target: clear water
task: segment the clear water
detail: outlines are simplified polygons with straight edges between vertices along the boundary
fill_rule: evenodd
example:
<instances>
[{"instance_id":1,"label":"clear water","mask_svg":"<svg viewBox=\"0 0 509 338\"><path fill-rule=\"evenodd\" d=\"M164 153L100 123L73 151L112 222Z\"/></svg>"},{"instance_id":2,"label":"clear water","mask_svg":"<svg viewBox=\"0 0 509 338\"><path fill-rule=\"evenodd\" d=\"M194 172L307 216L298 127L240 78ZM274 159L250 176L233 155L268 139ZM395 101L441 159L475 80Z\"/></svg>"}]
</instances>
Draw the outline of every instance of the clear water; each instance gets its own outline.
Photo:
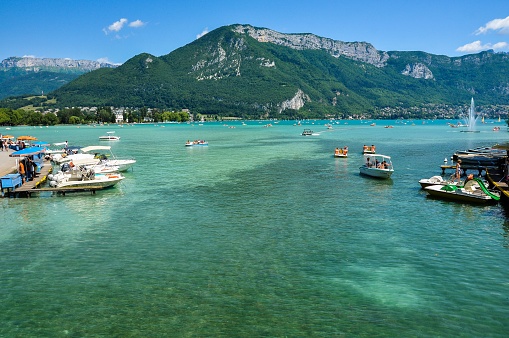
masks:
<instances>
[{"instance_id":1,"label":"clear water","mask_svg":"<svg viewBox=\"0 0 509 338\"><path fill-rule=\"evenodd\" d=\"M233 129L218 123L187 125L150 125L91 127L12 128L11 134L32 134L40 140L86 146L99 144L98 137L113 129L122 140L109 143L117 157L136 157L137 163L120 185L94 194L80 193L63 196L47 194L31 199L0 199L0 337L156 336L317 337L349 336L354 337L506 337L509 323L509 228L506 211L500 206L473 206L431 199L420 188L417 180L439 174L442 161L458 150L507 141L507 133L490 131L496 123L476 126L480 133L463 133L447 126L446 121L395 123L391 130L382 127L389 122L378 122L376 127L356 121L326 129L324 120L293 126L294 121L263 127L267 122L228 123ZM391 155L395 170L392 180L377 180L359 176L362 144L375 144L379 153ZM209 147L184 148L187 139L206 139ZM349 158L333 158L334 148L349 145ZM304 128L312 128L316 135L305 137L300 135Z\"/></svg>"}]
</instances>

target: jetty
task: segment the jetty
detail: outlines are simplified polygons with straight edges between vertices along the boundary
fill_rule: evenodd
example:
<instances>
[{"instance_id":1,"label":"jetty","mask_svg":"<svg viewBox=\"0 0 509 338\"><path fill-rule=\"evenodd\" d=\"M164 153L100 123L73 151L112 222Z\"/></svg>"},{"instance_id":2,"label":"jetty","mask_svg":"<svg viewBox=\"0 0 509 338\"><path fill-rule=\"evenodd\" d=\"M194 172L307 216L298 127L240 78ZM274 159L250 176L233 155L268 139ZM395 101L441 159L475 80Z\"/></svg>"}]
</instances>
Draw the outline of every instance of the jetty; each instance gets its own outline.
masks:
<instances>
[{"instance_id":1,"label":"jetty","mask_svg":"<svg viewBox=\"0 0 509 338\"><path fill-rule=\"evenodd\" d=\"M0 176L2 185L1 188L1 197L31 197L34 193L51 192L55 192L64 195L69 192L90 192L94 195L97 190L105 189L101 186L73 187L67 187L57 188L44 186L47 180L48 175L52 172L53 167L50 161L46 160L43 161L43 165L38 172L36 172L32 180L22 182L20 177L17 173L17 158L8 156L14 151L11 150L7 151L0 151Z\"/></svg>"},{"instance_id":2,"label":"jetty","mask_svg":"<svg viewBox=\"0 0 509 338\"><path fill-rule=\"evenodd\" d=\"M478 172L478 176L482 176L482 172L485 171L497 169L499 168L499 166L485 165L474 165L462 164L461 167L462 175L467 175L467 171L470 170L477 170ZM455 171L456 166L455 164L449 165L445 165L445 164L440 166L440 167L442 171L442 175L446 175L445 174L447 170L451 170Z\"/></svg>"}]
</instances>

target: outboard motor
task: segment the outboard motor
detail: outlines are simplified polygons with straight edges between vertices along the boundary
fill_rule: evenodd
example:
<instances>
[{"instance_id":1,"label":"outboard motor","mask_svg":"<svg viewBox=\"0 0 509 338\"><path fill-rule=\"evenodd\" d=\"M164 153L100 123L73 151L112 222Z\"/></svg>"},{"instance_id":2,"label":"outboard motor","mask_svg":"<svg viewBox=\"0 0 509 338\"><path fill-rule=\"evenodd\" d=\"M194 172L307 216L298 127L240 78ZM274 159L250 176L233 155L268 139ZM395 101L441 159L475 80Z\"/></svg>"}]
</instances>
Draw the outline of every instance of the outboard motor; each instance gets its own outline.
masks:
<instances>
[{"instance_id":1,"label":"outboard motor","mask_svg":"<svg viewBox=\"0 0 509 338\"><path fill-rule=\"evenodd\" d=\"M71 169L70 165L68 163L64 163L61 167L61 171L64 172L69 172Z\"/></svg>"}]
</instances>

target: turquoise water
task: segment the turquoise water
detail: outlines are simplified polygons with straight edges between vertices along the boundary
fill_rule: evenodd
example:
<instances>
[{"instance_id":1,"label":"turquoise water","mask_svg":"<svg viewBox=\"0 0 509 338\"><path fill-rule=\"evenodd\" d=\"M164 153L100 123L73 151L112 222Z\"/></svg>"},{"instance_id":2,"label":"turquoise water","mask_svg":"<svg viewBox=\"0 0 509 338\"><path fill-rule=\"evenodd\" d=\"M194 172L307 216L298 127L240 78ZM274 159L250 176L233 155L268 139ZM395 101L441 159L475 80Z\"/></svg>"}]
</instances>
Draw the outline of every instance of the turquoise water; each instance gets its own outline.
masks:
<instances>
[{"instance_id":1,"label":"turquoise water","mask_svg":"<svg viewBox=\"0 0 509 338\"><path fill-rule=\"evenodd\" d=\"M509 228L506 211L500 206L473 206L431 199L420 188L417 180L440 174L440 165L457 150L503 142L509 138L504 126L500 132L490 131L498 122L478 126L480 133L463 133L446 125L446 121L395 123L393 129L382 128L388 121L378 121L375 127L356 121L336 125L328 131L321 120L293 127L293 121L263 127L267 122L247 122L246 127L237 122L228 123L233 129L219 123L89 127L62 126L46 128L15 127L9 132L15 135L30 134L50 143L68 141L74 145L98 145L98 137L113 129L122 140L109 143L117 157L136 157L137 163L119 186L93 194L83 193L60 195L45 194L31 199L0 199L0 337L150 336L319 337L349 336L354 337L506 337L509 323ZM359 176L362 144L376 144L378 153L392 156L395 172L391 180L376 180ZM349 159L333 158L334 147L350 146ZM206 139L209 147L184 148L187 139ZM304 128L312 128L316 135L307 137L300 136Z\"/></svg>"}]
</instances>

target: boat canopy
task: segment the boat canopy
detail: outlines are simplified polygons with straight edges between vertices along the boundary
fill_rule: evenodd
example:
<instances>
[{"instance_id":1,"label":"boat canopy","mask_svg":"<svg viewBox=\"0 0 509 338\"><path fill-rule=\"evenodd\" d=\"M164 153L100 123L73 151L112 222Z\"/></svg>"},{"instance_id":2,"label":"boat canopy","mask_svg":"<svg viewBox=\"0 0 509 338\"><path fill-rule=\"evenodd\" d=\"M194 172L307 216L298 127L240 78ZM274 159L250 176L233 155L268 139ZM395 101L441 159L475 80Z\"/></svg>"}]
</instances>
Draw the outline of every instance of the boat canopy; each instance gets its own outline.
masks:
<instances>
[{"instance_id":1,"label":"boat canopy","mask_svg":"<svg viewBox=\"0 0 509 338\"><path fill-rule=\"evenodd\" d=\"M383 160L390 161L392 157L384 155L380 154L374 154L366 153L368 154L363 154L364 158L377 159L375 158L381 159L385 159Z\"/></svg>"},{"instance_id":2,"label":"boat canopy","mask_svg":"<svg viewBox=\"0 0 509 338\"><path fill-rule=\"evenodd\" d=\"M111 146L89 146L81 149L82 152L90 152L100 150L110 150L111 148Z\"/></svg>"},{"instance_id":3,"label":"boat canopy","mask_svg":"<svg viewBox=\"0 0 509 338\"><path fill-rule=\"evenodd\" d=\"M37 146L33 147L26 148L18 151L13 152L8 156L12 157L21 157L34 155L45 152L45 148Z\"/></svg>"},{"instance_id":4,"label":"boat canopy","mask_svg":"<svg viewBox=\"0 0 509 338\"><path fill-rule=\"evenodd\" d=\"M36 142L32 142L32 144L33 146L42 147L50 146L50 143L41 141L34 141Z\"/></svg>"}]
</instances>

